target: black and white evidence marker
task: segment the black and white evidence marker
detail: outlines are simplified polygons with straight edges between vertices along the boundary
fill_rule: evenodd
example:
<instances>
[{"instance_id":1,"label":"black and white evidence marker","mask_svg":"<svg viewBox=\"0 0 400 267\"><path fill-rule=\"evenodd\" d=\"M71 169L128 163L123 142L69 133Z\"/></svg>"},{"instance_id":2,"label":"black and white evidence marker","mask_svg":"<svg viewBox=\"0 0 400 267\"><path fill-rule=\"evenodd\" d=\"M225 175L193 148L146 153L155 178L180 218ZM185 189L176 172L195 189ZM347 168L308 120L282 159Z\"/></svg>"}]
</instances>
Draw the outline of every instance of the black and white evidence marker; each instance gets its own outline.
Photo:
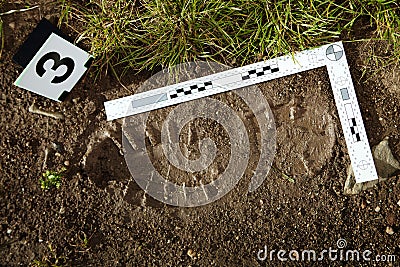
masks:
<instances>
[{"instance_id":1,"label":"black and white evidence marker","mask_svg":"<svg viewBox=\"0 0 400 267\"><path fill-rule=\"evenodd\" d=\"M72 89L78 82L86 71L92 61L93 57L82 49L72 44L64 34L56 27L48 21L43 19L29 36L13 58L13 60L24 68L24 69L14 84L19 87L57 101L63 101Z\"/></svg>"}]
</instances>

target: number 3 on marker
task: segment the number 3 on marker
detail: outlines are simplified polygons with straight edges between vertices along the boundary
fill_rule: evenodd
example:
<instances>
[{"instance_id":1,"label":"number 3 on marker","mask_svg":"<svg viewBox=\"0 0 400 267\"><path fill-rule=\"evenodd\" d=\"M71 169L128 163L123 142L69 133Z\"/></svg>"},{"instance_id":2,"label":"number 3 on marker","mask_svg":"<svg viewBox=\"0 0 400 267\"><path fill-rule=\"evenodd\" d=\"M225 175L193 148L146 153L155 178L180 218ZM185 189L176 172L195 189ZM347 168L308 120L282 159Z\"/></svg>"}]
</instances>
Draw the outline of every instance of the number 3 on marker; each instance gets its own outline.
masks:
<instances>
[{"instance_id":1,"label":"number 3 on marker","mask_svg":"<svg viewBox=\"0 0 400 267\"><path fill-rule=\"evenodd\" d=\"M62 59L61 59L60 55L56 52L50 52L45 55L37 62L36 67L36 72L41 78L45 74L46 70L43 65L49 60L53 60L53 66L50 68L55 71L61 66L63 66L63 65L67 67L67 71L61 76L56 76L52 79L51 83L52 83L56 84L61 83L68 79L72 73L74 69L75 65L74 61L70 58L66 57Z\"/></svg>"}]
</instances>

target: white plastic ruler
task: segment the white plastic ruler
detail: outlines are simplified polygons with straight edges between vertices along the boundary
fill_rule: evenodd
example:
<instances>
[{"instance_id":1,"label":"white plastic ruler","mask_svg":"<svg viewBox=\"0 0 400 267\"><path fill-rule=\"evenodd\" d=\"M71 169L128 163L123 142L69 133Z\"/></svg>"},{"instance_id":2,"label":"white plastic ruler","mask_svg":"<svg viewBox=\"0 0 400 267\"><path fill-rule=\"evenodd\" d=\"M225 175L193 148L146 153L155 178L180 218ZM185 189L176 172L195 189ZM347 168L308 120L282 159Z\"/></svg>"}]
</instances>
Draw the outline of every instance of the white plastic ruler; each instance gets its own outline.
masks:
<instances>
[{"instance_id":1,"label":"white plastic ruler","mask_svg":"<svg viewBox=\"0 0 400 267\"><path fill-rule=\"evenodd\" d=\"M374 163L360 111L344 50L342 42L337 42L313 49L252 64L187 81L110 101L104 103L108 121L145 112L220 93L260 83L320 67L326 67L328 72L334 97L345 138L351 162L357 183L378 179Z\"/></svg>"}]
</instances>

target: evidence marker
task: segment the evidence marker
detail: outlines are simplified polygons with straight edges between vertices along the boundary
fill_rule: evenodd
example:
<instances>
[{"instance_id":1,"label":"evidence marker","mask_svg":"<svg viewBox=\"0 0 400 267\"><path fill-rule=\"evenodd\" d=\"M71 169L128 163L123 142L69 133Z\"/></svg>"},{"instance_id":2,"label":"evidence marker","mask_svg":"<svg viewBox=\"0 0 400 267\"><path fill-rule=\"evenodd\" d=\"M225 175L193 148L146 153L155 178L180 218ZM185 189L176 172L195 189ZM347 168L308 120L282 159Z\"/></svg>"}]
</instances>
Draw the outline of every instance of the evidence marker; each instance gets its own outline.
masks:
<instances>
[{"instance_id":1,"label":"evidence marker","mask_svg":"<svg viewBox=\"0 0 400 267\"><path fill-rule=\"evenodd\" d=\"M92 62L93 57L82 49L72 44L68 37L61 32L58 28L45 19L43 19L28 37L13 57L13 61L25 68L24 69L14 84L19 87L57 101L63 101L72 89L82 77Z\"/></svg>"}]
</instances>

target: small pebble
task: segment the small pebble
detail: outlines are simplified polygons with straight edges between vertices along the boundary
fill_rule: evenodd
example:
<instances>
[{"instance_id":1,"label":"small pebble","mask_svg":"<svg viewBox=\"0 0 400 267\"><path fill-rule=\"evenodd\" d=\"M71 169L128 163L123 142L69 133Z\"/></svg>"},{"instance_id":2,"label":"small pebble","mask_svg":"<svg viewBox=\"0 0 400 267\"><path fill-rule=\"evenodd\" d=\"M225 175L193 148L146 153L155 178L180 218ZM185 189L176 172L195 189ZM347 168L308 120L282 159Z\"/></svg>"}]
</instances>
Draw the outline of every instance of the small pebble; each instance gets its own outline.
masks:
<instances>
[{"instance_id":1,"label":"small pebble","mask_svg":"<svg viewBox=\"0 0 400 267\"><path fill-rule=\"evenodd\" d=\"M12 230L11 229L7 229L7 234L11 234Z\"/></svg>"},{"instance_id":2,"label":"small pebble","mask_svg":"<svg viewBox=\"0 0 400 267\"><path fill-rule=\"evenodd\" d=\"M41 239L38 240L39 244L40 243L44 241Z\"/></svg>"},{"instance_id":3,"label":"small pebble","mask_svg":"<svg viewBox=\"0 0 400 267\"><path fill-rule=\"evenodd\" d=\"M61 157L61 154L57 152L55 154L56 157Z\"/></svg>"},{"instance_id":4,"label":"small pebble","mask_svg":"<svg viewBox=\"0 0 400 267\"><path fill-rule=\"evenodd\" d=\"M194 258L196 256L196 252L191 249L190 249L187 251L187 255L192 258Z\"/></svg>"},{"instance_id":5,"label":"small pebble","mask_svg":"<svg viewBox=\"0 0 400 267\"><path fill-rule=\"evenodd\" d=\"M381 209L378 205L375 209L376 212L379 212Z\"/></svg>"},{"instance_id":6,"label":"small pebble","mask_svg":"<svg viewBox=\"0 0 400 267\"><path fill-rule=\"evenodd\" d=\"M394 231L392 227L388 226L387 225L386 232L387 234L392 235L394 234Z\"/></svg>"},{"instance_id":7,"label":"small pebble","mask_svg":"<svg viewBox=\"0 0 400 267\"><path fill-rule=\"evenodd\" d=\"M389 226L392 226L396 224L396 218L395 214L391 213L388 213L386 217L386 221Z\"/></svg>"},{"instance_id":8,"label":"small pebble","mask_svg":"<svg viewBox=\"0 0 400 267\"><path fill-rule=\"evenodd\" d=\"M62 150L62 146L61 145L54 142L52 142L51 145L53 149L59 152L63 151Z\"/></svg>"},{"instance_id":9,"label":"small pebble","mask_svg":"<svg viewBox=\"0 0 400 267\"><path fill-rule=\"evenodd\" d=\"M400 206L400 199L397 203L398 206Z\"/></svg>"},{"instance_id":10,"label":"small pebble","mask_svg":"<svg viewBox=\"0 0 400 267\"><path fill-rule=\"evenodd\" d=\"M69 166L70 164L70 162L68 160L64 162L64 164L65 166Z\"/></svg>"}]
</instances>

